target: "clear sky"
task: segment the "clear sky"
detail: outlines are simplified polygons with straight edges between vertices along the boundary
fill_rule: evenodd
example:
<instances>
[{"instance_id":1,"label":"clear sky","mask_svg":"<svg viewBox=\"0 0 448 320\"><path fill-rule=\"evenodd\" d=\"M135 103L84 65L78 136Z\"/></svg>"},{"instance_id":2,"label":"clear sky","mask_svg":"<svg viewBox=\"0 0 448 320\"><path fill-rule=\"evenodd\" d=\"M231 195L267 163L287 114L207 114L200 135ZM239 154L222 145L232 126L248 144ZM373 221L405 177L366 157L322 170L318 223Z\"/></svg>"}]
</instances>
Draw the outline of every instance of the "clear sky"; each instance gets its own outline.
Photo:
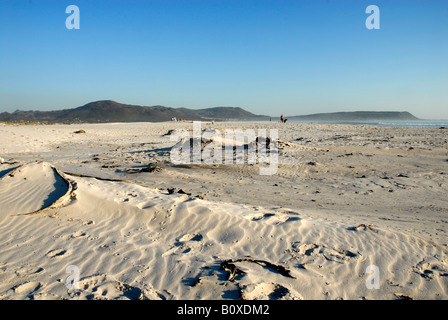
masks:
<instances>
[{"instance_id":1,"label":"clear sky","mask_svg":"<svg viewBox=\"0 0 448 320\"><path fill-rule=\"evenodd\" d=\"M92 101L109 99L128 104L197 108L224 106L241 107L254 113L274 116L358 110L408 111L424 119L448 119L448 1L444 0L154 0L0 0L0 111L29 110L52 110L78 107ZM66 29L66 6L74 4L80 8L80 30ZM366 29L366 6L374 4L380 8L380 30Z\"/></svg>"}]
</instances>

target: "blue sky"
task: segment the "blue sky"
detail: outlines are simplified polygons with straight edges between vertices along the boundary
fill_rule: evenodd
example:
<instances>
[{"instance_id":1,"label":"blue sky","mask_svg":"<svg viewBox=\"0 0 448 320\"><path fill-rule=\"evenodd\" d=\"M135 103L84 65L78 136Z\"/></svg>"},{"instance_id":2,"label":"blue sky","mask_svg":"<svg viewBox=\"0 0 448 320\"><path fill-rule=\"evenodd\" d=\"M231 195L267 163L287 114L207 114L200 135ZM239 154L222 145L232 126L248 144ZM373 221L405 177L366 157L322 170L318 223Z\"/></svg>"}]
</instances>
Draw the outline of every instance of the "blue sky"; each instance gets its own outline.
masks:
<instances>
[{"instance_id":1,"label":"blue sky","mask_svg":"<svg viewBox=\"0 0 448 320\"><path fill-rule=\"evenodd\" d=\"M0 111L29 110L48 110L78 107L92 101L109 99L128 104L199 108L222 106L241 107L251 112L273 116L360 110L409 111L419 117L429 119L448 119L448 0L407 1L401 0L236 0L69 0L0 0ZM380 8L380 30L369 30L365 27L366 7L373 4ZM80 8L80 30L67 30L65 8L72 3Z\"/></svg>"}]
</instances>

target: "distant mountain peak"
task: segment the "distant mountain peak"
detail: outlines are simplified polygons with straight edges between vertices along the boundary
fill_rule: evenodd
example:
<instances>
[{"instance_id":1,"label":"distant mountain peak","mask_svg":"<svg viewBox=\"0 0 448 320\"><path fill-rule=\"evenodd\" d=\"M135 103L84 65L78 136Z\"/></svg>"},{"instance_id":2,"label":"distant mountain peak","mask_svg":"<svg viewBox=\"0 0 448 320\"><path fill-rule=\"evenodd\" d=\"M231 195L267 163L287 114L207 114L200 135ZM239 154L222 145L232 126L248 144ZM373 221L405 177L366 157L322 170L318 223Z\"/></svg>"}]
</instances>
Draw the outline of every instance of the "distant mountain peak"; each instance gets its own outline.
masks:
<instances>
[{"instance_id":1,"label":"distant mountain peak","mask_svg":"<svg viewBox=\"0 0 448 320\"><path fill-rule=\"evenodd\" d=\"M143 106L124 104L111 100L97 100L73 109L68 109L53 111L27 111L11 113L4 112L0 114L0 121L18 122L22 121L59 123L86 122L92 123L105 122L150 122L169 121L173 118L189 120L245 120L260 117L238 107L221 107L201 109L196 110L184 108L171 108L160 105L152 106Z\"/></svg>"}]
</instances>

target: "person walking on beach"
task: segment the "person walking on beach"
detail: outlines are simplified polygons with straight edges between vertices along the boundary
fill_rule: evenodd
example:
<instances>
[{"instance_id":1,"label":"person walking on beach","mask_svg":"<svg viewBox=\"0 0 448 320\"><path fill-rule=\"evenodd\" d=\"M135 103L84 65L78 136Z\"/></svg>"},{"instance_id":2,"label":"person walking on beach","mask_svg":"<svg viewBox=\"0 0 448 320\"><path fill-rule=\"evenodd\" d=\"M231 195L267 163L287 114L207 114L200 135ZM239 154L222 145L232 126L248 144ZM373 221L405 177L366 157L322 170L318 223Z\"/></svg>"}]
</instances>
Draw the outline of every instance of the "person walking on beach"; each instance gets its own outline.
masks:
<instances>
[{"instance_id":1,"label":"person walking on beach","mask_svg":"<svg viewBox=\"0 0 448 320\"><path fill-rule=\"evenodd\" d=\"M285 118L283 114L282 114L280 118L281 122L282 123L286 123L287 119Z\"/></svg>"}]
</instances>

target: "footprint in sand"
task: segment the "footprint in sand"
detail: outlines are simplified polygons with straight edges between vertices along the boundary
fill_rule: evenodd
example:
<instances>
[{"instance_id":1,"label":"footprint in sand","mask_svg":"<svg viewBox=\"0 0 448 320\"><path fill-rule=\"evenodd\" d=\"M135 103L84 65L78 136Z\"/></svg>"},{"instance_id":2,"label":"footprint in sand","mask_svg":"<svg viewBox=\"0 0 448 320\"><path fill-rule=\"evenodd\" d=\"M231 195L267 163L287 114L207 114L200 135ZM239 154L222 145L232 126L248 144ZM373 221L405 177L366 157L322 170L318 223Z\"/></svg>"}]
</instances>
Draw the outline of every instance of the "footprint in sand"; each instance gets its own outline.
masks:
<instances>
[{"instance_id":1,"label":"footprint in sand","mask_svg":"<svg viewBox=\"0 0 448 320\"><path fill-rule=\"evenodd\" d=\"M361 224L355 227L351 227L347 228L347 230L358 231L371 231L377 233L378 233L378 230L374 229L371 224Z\"/></svg>"},{"instance_id":2,"label":"footprint in sand","mask_svg":"<svg viewBox=\"0 0 448 320\"><path fill-rule=\"evenodd\" d=\"M325 246L312 243L307 243L296 242L290 246L292 247L284 252L290 253L294 259L300 259L306 256L319 257L324 258L329 261L340 263L353 262L358 260L362 258L360 253L355 253L348 250L342 249L330 248Z\"/></svg>"},{"instance_id":3,"label":"footprint in sand","mask_svg":"<svg viewBox=\"0 0 448 320\"><path fill-rule=\"evenodd\" d=\"M266 283L252 284L246 285L242 287L241 292L241 299L244 300L303 300L302 296L294 290L285 287L277 283L272 283L264 282Z\"/></svg>"},{"instance_id":4,"label":"footprint in sand","mask_svg":"<svg viewBox=\"0 0 448 320\"><path fill-rule=\"evenodd\" d=\"M26 282L28 283L21 284L13 288L14 292L22 294L25 293L28 295L29 295L35 292L43 286L41 282Z\"/></svg>"},{"instance_id":5,"label":"footprint in sand","mask_svg":"<svg viewBox=\"0 0 448 320\"><path fill-rule=\"evenodd\" d=\"M86 233L82 231L77 231L79 232L76 232L72 234L71 234L70 238L76 238L85 237L87 234Z\"/></svg>"},{"instance_id":6,"label":"footprint in sand","mask_svg":"<svg viewBox=\"0 0 448 320\"><path fill-rule=\"evenodd\" d=\"M11 288L6 292L2 295L0 295L0 299L5 300L3 299L24 300L34 300L36 296L40 294L39 292L44 286L44 284L38 281L32 281L28 282L25 282L17 285Z\"/></svg>"},{"instance_id":7,"label":"footprint in sand","mask_svg":"<svg viewBox=\"0 0 448 320\"><path fill-rule=\"evenodd\" d=\"M252 213L254 214L249 214L244 216L244 218L245 218L252 221L260 221L267 218L274 216L276 214L270 213Z\"/></svg>"},{"instance_id":8,"label":"footprint in sand","mask_svg":"<svg viewBox=\"0 0 448 320\"><path fill-rule=\"evenodd\" d=\"M202 247L202 242L203 236L200 234L189 233L182 236L177 239L176 242L173 247L172 247L163 254L162 253L162 257L169 255L181 254L185 254L190 253L193 249Z\"/></svg>"},{"instance_id":9,"label":"footprint in sand","mask_svg":"<svg viewBox=\"0 0 448 320\"><path fill-rule=\"evenodd\" d=\"M293 250L295 250L298 254L310 256L316 253L314 252L319 250L319 246L318 245L313 243L309 244L304 244L298 245L298 243L297 242L294 246L293 244Z\"/></svg>"},{"instance_id":10,"label":"footprint in sand","mask_svg":"<svg viewBox=\"0 0 448 320\"><path fill-rule=\"evenodd\" d=\"M280 210L279 212L275 213L252 213L244 216L244 219L245 218L251 221L262 221L270 223L279 225L287 222L300 221L299 215L298 213L287 210Z\"/></svg>"},{"instance_id":11,"label":"footprint in sand","mask_svg":"<svg viewBox=\"0 0 448 320\"><path fill-rule=\"evenodd\" d=\"M104 274L105 275L96 275L85 277L79 281L79 298L90 300L117 300L115 299L124 300L160 300L165 299L164 295L151 288L145 287L146 288L141 288L117 281L108 275Z\"/></svg>"},{"instance_id":12,"label":"footprint in sand","mask_svg":"<svg viewBox=\"0 0 448 320\"><path fill-rule=\"evenodd\" d=\"M437 256L425 258L421 261L413 268L414 272L415 272L424 278L429 280L433 279L437 277L448 277L448 258L443 259Z\"/></svg>"},{"instance_id":13,"label":"footprint in sand","mask_svg":"<svg viewBox=\"0 0 448 320\"><path fill-rule=\"evenodd\" d=\"M68 254L68 252L67 250L59 249L54 249L56 250L52 250L47 253L46 256L50 258L56 258L61 257L67 254Z\"/></svg>"},{"instance_id":14,"label":"footprint in sand","mask_svg":"<svg viewBox=\"0 0 448 320\"><path fill-rule=\"evenodd\" d=\"M203 237L202 236L201 234L197 234L189 233L191 234L186 234L179 238L178 241L179 242L196 241L201 241Z\"/></svg>"},{"instance_id":15,"label":"footprint in sand","mask_svg":"<svg viewBox=\"0 0 448 320\"><path fill-rule=\"evenodd\" d=\"M45 271L44 269L40 267L30 266L24 266L15 271L15 273L16 275L22 278L43 274Z\"/></svg>"},{"instance_id":16,"label":"footprint in sand","mask_svg":"<svg viewBox=\"0 0 448 320\"><path fill-rule=\"evenodd\" d=\"M55 294L49 293L45 293L39 292L35 294L34 293L29 295L29 297L33 300L52 300L50 301L59 300L64 300L63 298Z\"/></svg>"}]
</instances>

